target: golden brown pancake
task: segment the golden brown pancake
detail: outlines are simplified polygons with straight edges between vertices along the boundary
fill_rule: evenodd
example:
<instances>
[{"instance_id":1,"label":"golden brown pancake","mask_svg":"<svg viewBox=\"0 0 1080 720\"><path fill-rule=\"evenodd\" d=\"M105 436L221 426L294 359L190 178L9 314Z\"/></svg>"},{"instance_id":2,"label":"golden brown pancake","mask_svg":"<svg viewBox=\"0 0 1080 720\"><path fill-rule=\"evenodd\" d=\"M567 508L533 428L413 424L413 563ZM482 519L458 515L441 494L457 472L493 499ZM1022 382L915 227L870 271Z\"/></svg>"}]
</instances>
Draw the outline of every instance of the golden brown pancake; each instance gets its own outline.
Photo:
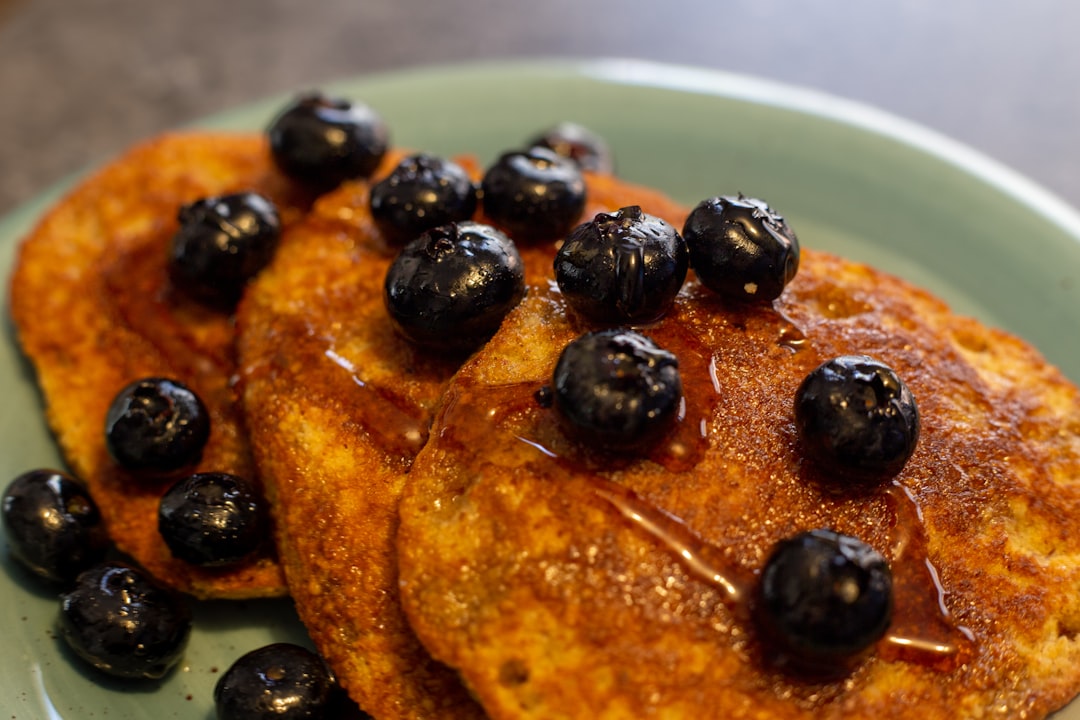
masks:
<instances>
[{"instance_id":1,"label":"golden brown pancake","mask_svg":"<svg viewBox=\"0 0 1080 720\"><path fill-rule=\"evenodd\" d=\"M1068 702L1080 688L1080 392L1017 338L954 315L938 300L896 278L825 254L804 250L799 275L774 304L733 309L690 280L666 319L641 330L679 358L686 412L668 438L637 453L609 454L582 445L538 399L565 344L590 328L569 317L557 289L535 289L447 386L426 445L413 464L400 509L398 547L401 599L412 628L433 656L457 671L492 718L919 718L926 720L985 717L1038 718ZM890 560L896 589L893 625L868 656L838 675L812 675L784 664L758 630L751 609L756 577L775 543L798 532L826 526L863 539ZM842 354L868 354L892 366L917 397L923 426L919 445L900 476L869 487L842 487L803 460L793 415L794 392L810 369Z\"/></svg>"},{"instance_id":2,"label":"golden brown pancake","mask_svg":"<svg viewBox=\"0 0 1080 720\"><path fill-rule=\"evenodd\" d=\"M167 278L168 245L176 229L178 208L204 196L251 190L265 194L276 203L286 227L302 214L303 201L272 168L267 147L259 135L195 133L168 135L140 145L80 183L48 213L21 246L11 286L11 311L21 347L35 367L46 405L48 419L71 470L87 484L115 544L163 582L199 597L241 598L284 595L285 587L281 568L269 554L229 569L202 569L173 558L157 531L157 504L169 482L141 481L122 471L106 452L104 439L105 413L117 392L131 381L148 376L169 376L190 385L210 409L211 434L198 469L228 472L254 479L254 470L234 387L233 318L203 308L174 293Z\"/></svg>"},{"instance_id":3,"label":"golden brown pancake","mask_svg":"<svg viewBox=\"0 0 1080 720\"><path fill-rule=\"evenodd\" d=\"M397 504L413 459L428 438L428 423L444 386L463 358L417 349L395 332L383 304L383 280L397 249L383 241L368 212L368 185L355 181L320 199L306 220L284 236L275 260L253 284L238 313L239 349L245 411L258 464L275 510L278 546L295 605L314 642L352 697L376 718L477 718L485 716L462 686L454 672L431 660L409 628L399 606L393 537L397 524ZM635 203L656 214L680 223L685 211L656 192L628 185L607 176L589 176L586 216ZM540 282L551 273L553 245L519 245L529 282ZM389 158L376 177L388 171L395 158ZM476 175L475 164L461 160Z\"/></svg>"}]
</instances>

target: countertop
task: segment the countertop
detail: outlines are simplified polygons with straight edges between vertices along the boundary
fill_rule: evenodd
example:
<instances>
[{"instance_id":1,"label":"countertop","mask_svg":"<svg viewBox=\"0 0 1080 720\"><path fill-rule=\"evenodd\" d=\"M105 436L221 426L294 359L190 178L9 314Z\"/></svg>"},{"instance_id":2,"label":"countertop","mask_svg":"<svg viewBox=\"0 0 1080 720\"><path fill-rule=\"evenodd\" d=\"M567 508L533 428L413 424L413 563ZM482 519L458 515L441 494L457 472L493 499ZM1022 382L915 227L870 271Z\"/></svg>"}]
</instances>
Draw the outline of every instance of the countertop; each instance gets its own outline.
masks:
<instances>
[{"instance_id":1,"label":"countertop","mask_svg":"<svg viewBox=\"0 0 1080 720\"><path fill-rule=\"evenodd\" d=\"M946 134L1025 174L1075 206L1080 206L1076 140L1080 121L1080 53L1074 35L1080 24L1080 4L1068 0L948 0L789 2L781 0L670 0L660 3L608 0L366 0L252 0L163 2L151 0L0 0L0 215L71 173L110 157L140 138L265 96L317 85L329 79L415 66L522 57L564 58L621 57L713 68L804 86L872 105Z\"/></svg>"}]
</instances>

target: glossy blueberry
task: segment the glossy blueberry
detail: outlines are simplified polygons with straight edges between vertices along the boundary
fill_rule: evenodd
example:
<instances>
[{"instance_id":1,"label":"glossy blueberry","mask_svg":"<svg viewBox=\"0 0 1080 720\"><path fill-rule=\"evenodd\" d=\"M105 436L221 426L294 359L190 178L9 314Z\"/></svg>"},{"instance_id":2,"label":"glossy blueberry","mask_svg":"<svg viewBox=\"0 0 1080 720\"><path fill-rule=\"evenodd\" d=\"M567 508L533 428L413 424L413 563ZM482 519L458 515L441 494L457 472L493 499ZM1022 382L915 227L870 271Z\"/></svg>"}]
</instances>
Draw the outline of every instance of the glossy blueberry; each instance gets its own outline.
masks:
<instances>
[{"instance_id":1,"label":"glossy blueberry","mask_svg":"<svg viewBox=\"0 0 1080 720\"><path fill-rule=\"evenodd\" d=\"M268 538L269 524L265 503L256 488L243 478L227 473L197 473L175 483L160 499L158 521L159 531L174 556L193 564L206 567L220 567L243 561L263 547Z\"/></svg>"},{"instance_id":2,"label":"glossy blueberry","mask_svg":"<svg viewBox=\"0 0 1080 720\"><path fill-rule=\"evenodd\" d=\"M794 409L797 428L803 449L812 461L827 472L850 478L889 478L899 473L916 447L920 429L919 414L914 396L893 370L883 363L866 356L841 356L823 363L806 377L796 392Z\"/></svg>"},{"instance_id":3,"label":"glossy blueberry","mask_svg":"<svg viewBox=\"0 0 1080 720\"><path fill-rule=\"evenodd\" d=\"M614 170L614 159L609 146L605 139L588 128L575 122L561 122L547 129L531 140L529 145L545 147L576 162L581 169L598 173L611 174Z\"/></svg>"},{"instance_id":4,"label":"glossy blueberry","mask_svg":"<svg viewBox=\"0 0 1080 720\"><path fill-rule=\"evenodd\" d=\"M118 677L155 679L164 676L182 657L190 635L191 611L180 596L158 584L141 571L124 563L106 562L79 574L74 587L61 595L60 633L75 653L98 669Z\"/></svg>"},{"instance_id":5,"label":"glossy blueberry","mask_svg":"<svg viewBox=\"0 0 1080 720\"><path fill-rule=\"evenodd\" d=\"M66 583L74 580L79 573L103 559L109 543L97 506L83 485L65 473L42 469L22 473L9 484L3 496L2 515L5 536L12 556L39 576Z\"/></svg>"},{"instance_id":6,"label":"glossy blueberry","mask_svg":"<svg viewBox=\"0 0 1080 720\"><path fill-rule=\"evenodd\" d=\"M859 656L885 635L891 621L893 600L891 572L885 558L861 540L826 529L803 532L779 543L766 562L760 577L757 616L774 647L792 659L810 664L823 663L823 671Z\"/></svg>"},{"instance_id":7,"label":"glossy blueberry","mask_svg":"<svg viewBox=\"0 0 1080 720\"><path fill-rule=\"evenodd\" d=\"M108 452L119 465L134 473L148 476L167 475L197 463L209 436L210 422L208 410L198 396L183 383L168 378L152 377L133 382L119 392L108 409L105 425L105 438Z\"/></svg>"},{"instance_id":8,"label":"glossy blueberry","mask_svg":"<svg viewBox=\"0 0 1080 720\"><path fill-rule=\"evenodd\" d=\"M585 207L586 188L580 169L574 161L559 155L547 148L535 147L526 150L504 153L486 172L482 181L483 205L485 213L494 223L507 230L515 240L532 241L561 239L578 221Z\"/></svg>"},{"instance_id":9,"label":"glossy blueberry","mask_svg":"<svg viewBox=\"0 0 1080 720\"><path fill-rule=\"evenodd\" d=\"M330 705L335 687L333 676L320 656L300 646L288 643L275 643L251 651L237 659L215 684L214 695L217 720L315 720L324 718Z\"/></svg>"},{"instance_id":10,"label":"glossy blueberry","mask_svg":"<svg viewBox=\"0 0 1080 720\"><path fill-rule=\"evenodd\" d=\"M451 222L470 220L478 207L478 188L462 167L454 162L426 154L408 156L385 178L374 185L370 193L370 207L372 215L381 231L392 241L402 243L410 241L425 231Z\"/></svg>"},{"instance_id":11,"label":"glossy blueberry","mask_svg":"<svg viewBox=\"0 0 1080 720\"><path fill-rule=\"evenodd\" d=\"M490 226L473 222L447 224L428 231L405 246L388 270L384 290L384 300L391 318L402 333L419 345L459 351L473 349L497 330L505 315L520 302L525 292L523 264L514 243L502 232Z\"/></svg>"},{"instance_id":12,"label":"glossy blueberry","mask_svg":"<svg viewBox=\"0 0 1080 720\"><path fill-rule=\"evenodd\" d=\"M671 428L677 415L682 396L682 386L676 357L639 333L622 329L610 329L585 334L568 344L561 354L553 374L553 405L569 434L581 438L587 443L610 449L627 449L657 440Z\"/></svg>"},{"instance_id":13,"label":"glossy blueberry","mask_svg":"<svg viewBox=\"0 0 1080 720\"><path fill-rule=\"evenodd\" d=\"M573 309L593 322L607 324L642 324L657 320L667 311L680 289L687 274L688 262L686 244L675 228L662 219L643 212L640 207L630 206L611 214L602 213L573 230L558 251L554 264L555 276L560 289Z\"/></svg>"},{"instance_id":14,"label":"glossy blueberry","mask_svg":"<svg viewBox=\"0 0 1080 720\"><path fill-rule=\"evenodd\" d=\"M169 273L173 285L188 296L218 309L231 310L239 300L248 281L270 262L279 242L282 225L277 210L271 201L256 193L246 192L202 199L181 208L178 217L181 226L172 238L169 259Z\"/></svg>"},{"instance_id":15,"label":"glossy blueberry","mask_svg":"<svg viewBox=\"0 0 1080 720\"><path fill-rule=\"evenodd\" d=\"M268 130L271 154L278 168L286 175L317 193L326 192L348 179L367 177L378 167L388 147L389 132L381 116L368 105L318 93L300 96L285 108L272 122Z\"/></svg>"},{"instance_id":16,"label":"glossy blueberry","mask_svg":"<svg viewBox=\"0 0 1080 720\"><path fill-rule=\"evenodd\" d=\"M764 201L739 195L716 197L702 201L691 212L684 225L683 234L689 249L690 264L702 284L725 298L742 301L770 301L778 297L797 272L800 254L798 238L780 215L772 210Z\"/></svg>"}]
</instances>

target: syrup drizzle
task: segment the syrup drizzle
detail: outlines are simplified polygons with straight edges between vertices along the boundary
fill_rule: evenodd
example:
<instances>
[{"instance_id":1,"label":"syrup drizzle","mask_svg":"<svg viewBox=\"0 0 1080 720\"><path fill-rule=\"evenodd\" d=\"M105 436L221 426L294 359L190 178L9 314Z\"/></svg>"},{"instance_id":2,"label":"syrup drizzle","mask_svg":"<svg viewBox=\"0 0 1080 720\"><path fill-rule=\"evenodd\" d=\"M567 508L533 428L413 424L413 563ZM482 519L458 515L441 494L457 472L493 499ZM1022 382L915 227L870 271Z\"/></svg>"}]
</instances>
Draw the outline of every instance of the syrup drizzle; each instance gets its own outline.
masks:
<instances>
[{"instance_id":1,"label":"syrup drizzle","mask_svg":"<svg viewBox=\"0 0 1080 720\"><path fill-rule=\"evenodd\" d=\"M777 342L778 345L788 350L793 354L805 349L809 344L809 340L807 336L804 332L792 319L778 309L777 314L780 320L780 325L779 336Z\"/></svg>"},{"instance_id":2,"label":"syrup drizzle","mask_svg":"<svg viewBox=\"0 0 1080 720\"><path fill-rule=\"evenodd\" d=\"M895 607L892 627L879 646L879 654L886 659L917 663L948 671L965 661L973 649L974 635L968 628L954 623L945 601L945 592L935 567L926 556L926 540L921 519L921 509L911 494L895 481L884 493L893 516L894 537L891 562L894 578ZM752 586L752 578L741 577L739 571L724 559L722 550L697 536L683 520L651 504L632 491L612 481L595 476L590 479L592 492L612 506L625 520L651 537L673 554L691 574L721 591L731 611L746 615Z\"/></svg>"},{"instance_id":3,"label":"syrup drizzle","mask_svg":"<svg viewBox=\"0 0 1080 720\"><path fill-rule=\"evenodd\" d=\"M971 652L974 636L970 629L955 623L946 603L946 593L936 568L928 557L927 541L921 508L913 494L895 479L883 492L893 518L892 533L892 565L894 579L895 609L893 622L880 650L884 656L950 669L963 662Z\"/></svg>"},{"instance_id":4,"label":"syrup drizzle","mask_svg":"<svg viewBox=\"0 0 1080 720\"><path fill-rule=\"evenodd\" d=\"M717 356L713 353L710 357L708 365L708 373L714 392L718 395L720 395L722 391L718 375L717 362Z\"/></svg>"},{"instance_id":5,"label":"syrup drizzle","mask_svg":"<svg viewBox=\"0 0 1080 720\"><path fill-rule=\"evenodd\" d=\"M613 482L600 478L593 478L594 485L592 491L613 506L623 517L658 541L676 555L688 570L701 579L723 591L729 604L743 603L748 595L744 582L735 579L733 572L724 568L719 548L698 538L682 520L648 503L631 491Z\"/></svg>"},{"instance_id":6,"label":"syrup drizzle","mask_svg":"<svg viewBox=\"0 0 1080 720\"><path fill-rule=\"evenodd\" d=\"M428 434L422 409L415 407L407 398L397 397L387 390L369 384L363 379L354 363L336 351L332 343L329 347L325 347L322 352L323 357L342 370L353 386L349 390L336 384L334 392L358 394L361 399L352 405L356 410L356 419L370 433L379 439L379 445L383 450L408 462L412 460L427 441Z\"/></svg>"}]
</instances>

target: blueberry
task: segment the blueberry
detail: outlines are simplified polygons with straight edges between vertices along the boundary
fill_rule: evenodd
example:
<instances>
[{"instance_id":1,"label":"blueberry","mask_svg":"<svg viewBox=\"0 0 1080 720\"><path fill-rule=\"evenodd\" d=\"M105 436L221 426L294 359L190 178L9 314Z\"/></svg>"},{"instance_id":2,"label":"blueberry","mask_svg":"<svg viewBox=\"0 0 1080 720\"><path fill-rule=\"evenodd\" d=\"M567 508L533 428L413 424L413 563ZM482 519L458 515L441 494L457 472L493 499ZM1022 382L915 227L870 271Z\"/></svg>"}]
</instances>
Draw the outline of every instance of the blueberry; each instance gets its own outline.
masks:
<instances>
[{"instance_id":1,"label":"blueberry","mask_svg":"<svg viewBox=\"0 0 1080 720\"><path fill-rule=\"evenodd\" d=\"M83 485L65 473L41 469L21 474L10 483L3 496L2 515L5 535L12 556L39 576L55 581L70 582L81 572L103 559L109 543L97 506Z\"/></svg>"},{"instance_id":2,"label":"blueberry","mask_svg":"<svg viewBox=\"0 0 1080 720\"><path fill-rule=\"evenodd\" d=\"M268 130L271 154L278 168L286 175L317 193L329 191L345 180L370 176L379 165L389 145L389 132L381 116L368 105L316 92L299 97L287 106L272 122Z\"/></svg>"},{"instance_id":3,"label":"blueberry","mask_svg":"<svg viewBox=\"0 0 1080 720\"><path fill-rule=\"evenodd\" d=\"M885 635L891 621L893 601L891 572L885 558L861 540L826 529L803 532L777 544L763 568L760 579L757 614L766 635L782 653L794 660L813 666L820 663L825 671L858 657Z\"/></svg>"},{"instance_id":4,"label":"blueberry","mask_svg":"<svg viewBox=\"0 0 1080 720\"><path fill-rule=\"evenodd\" d=\"M462 167L451 161L427 154L418 154L406 158L385 178L373 186L370 193L370 207L373 218L384 235L396 242L408 242L427 230L452 222L469 220L476 211L478 203L478 188Z\"/></svg>"},{"instance_id":5,"label":"blueberry","mask_svg":"<svg viewBox=\"0 0 1080 720\"><path fill-rule=\"evenodd\" d=\"M207 567L220 567L243 561L263 547L269 532L269 521L264 501L254 486L243 478L227 473L198 473L176 482L161 498L159 506L159 531L174 556L196 565Z\"/></svg>"},{"instance_id":6,"label":"blueberry","mask_svg":"<svg viewBox=\"0 0 1080 720\"><path fill-rule=\"evenodd\" d=\"M281 224L277 210L271 201L256 193L246 192L201 199L181 208L178 215L180 227L172 239L169 258L169 273L173 285L192 298L218 309L231 310L239 300L247 284L272 258L280 240Z\"/></svg>"},{"instance_id":7,"label":"blueberry","mask_svg":"<svg viewBox=\"0 0 1080 720\"><path fill-rule=\"evenodd\" d=\"M828 472L855 479L889 478L899 473L915 449L920 429L919 415L914 396L893 370L883 363L866 356L841 356L823 363L806 377L796 392L794 409L797 429L804 452L820 467Z\"/></svg>"},{"instance_id":8,"label":"blueberry","mask_svg":"<svg viewBox=\"0 0 1080 720\"><path fill-rule=\"evenodd\" d=\"M106 562L79 574L73 589L61 595L60 633L75 653L98 669L117 677L156 679L162 677L179 662L187 645L191 629L191 612L181 597L160 585L136 568L120 562Z\"/></svg>"},{"instance_id":9,"label":"blueberry","mask_svg":"<svg viewBox=\"0 0 1080 720\"><path fill-rule=\"evenodd\" d=\"M606 140L585 126L572 122L561 122L547 129L531 140L529 145L549 148L558 154L574 161L584 170L598 173L611 174L614 170L613 156Z\"/></svg>"},{"instance_id":10,"label":"blueberry","mask_svg":"<svg viewBox=\"0 0 1080 720\"><path fill-rule=\"evenodd\" d=\"M133 382L119 392L108 409L105 425L106 445L110 454L119 465L130 471L144 476L167 475L198 463L209 436L210 422L208 410L198 396L182 382L162 377L150 377Z\"/></svg>"},{"instance_id":11,"label":"blueberry","mask_svg":"<svg viewBox=\"0 0 1080 720\"><path fill-rule=\"evenodd\" d=\"M419 345L459 351L473 349L496 331L507 313L520 302L525 292L523 264L515 245L505 234L490 226L473 222L447 224L428 231L405 246L388 270L385 282L384 300L391 318L402 333Z\"/></svg>"},{"instance_id":12,"label":"blueberry","mask_svg":"<svg viewBox=\"0 0 1080 720\"><path fill-rule=\"evenodd\" d=\"M300 646L288 643L274 643L249 652L236 660L217 682L214 689L214 698L217 720L251 720L268 719L283 720L322 719L330 705L335 687L333 676L320 656Z\"/></svg>"},{"instance_id":13,"label":"blueberry","mask_svg":"<svg viewBox=\"0 0 1080 720\"><path fill-rule=\"evenodd\" d=\"M651 339L638 333L623 329L609 329L585 334L568 344L559 357L553 376L553 405L569 434L580 437L586 442L605 448L618 450L638 447L656 440L668 431L676 419L682 397L682 387L676 356L658 347Z\"/></svg>"},{"instance_id":14,"label":"blueberry","mask_svg":"<svg viewBox=\"0 0 1080 720\"><path fill-rule=\"evenodd\" d=\"M667 311L680 289L687 274L688 263L686 244L675 228L662 219L643 212L640 207L630 206L611 214L600 213L591 221L580 225L570 233L558 252L554 264L555 276L560 289L573 309L593 322L608 324L640 324L655 321Z\"/></svg>"},{"instance_id":15,"label":"blueberry","mask_svg":"<svg viewBox=\"0 0 1080 720\"><path fill-rule=\"evenodd\" d=\"M690 265L703 285L727 299L747 301L770 301L778 297L797 272L800 252L798 239L782 217L761 200L740 195L716 197L702 201L691 212L684 225L683 234L689 249Z\"/></svg>"},{"instance_id":16,"label":"blueberry","mask_svg":"<svg viewBox=\"0 0 1080 720\"><path fill-rule=\"evenodd\" d=\"M510 233L516 240L533 241L561 239L577 222L585 207L586 188L580 169L574 161L559 155L547 148L534 147L527 150L504 153L486 172L482 181L483 205L486 216Z\"/></svg>"}]
</instances>

